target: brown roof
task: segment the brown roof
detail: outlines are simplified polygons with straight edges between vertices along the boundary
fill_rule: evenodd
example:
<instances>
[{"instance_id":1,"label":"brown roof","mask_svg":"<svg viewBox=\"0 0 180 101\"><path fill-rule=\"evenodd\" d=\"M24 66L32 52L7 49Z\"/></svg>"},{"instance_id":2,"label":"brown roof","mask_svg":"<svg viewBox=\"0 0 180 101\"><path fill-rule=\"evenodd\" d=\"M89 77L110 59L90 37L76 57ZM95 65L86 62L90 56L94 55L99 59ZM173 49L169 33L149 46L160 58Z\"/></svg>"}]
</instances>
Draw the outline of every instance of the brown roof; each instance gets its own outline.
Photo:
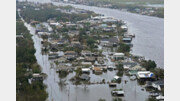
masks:
<instances>
[{"instance_id":1,"label":"brown roof","mask_svg":"<svg viewBox=\"0 0 180 101\"><path fill-rule=\"evenodd\" d=\"M101 71L101 68L99 67L94 67L93 69L96 71Z\"/></svg>"}]
</instances>

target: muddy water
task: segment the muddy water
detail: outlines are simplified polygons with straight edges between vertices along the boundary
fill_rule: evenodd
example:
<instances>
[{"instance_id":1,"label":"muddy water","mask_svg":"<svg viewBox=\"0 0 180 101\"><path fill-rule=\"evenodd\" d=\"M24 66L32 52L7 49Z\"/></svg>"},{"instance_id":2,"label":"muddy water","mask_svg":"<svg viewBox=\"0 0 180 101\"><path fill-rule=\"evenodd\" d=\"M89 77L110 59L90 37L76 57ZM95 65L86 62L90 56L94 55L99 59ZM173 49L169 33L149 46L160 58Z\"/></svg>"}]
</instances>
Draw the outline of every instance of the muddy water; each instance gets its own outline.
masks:
<instances>
[{"instance_id":1,"label":"muddy water","mask_svg":"<svg viewBox=\"0 0 180 101\"><path fill-rule=\"evenodd\" d=\"M109 88L108 84L103 84L83 85L79 85L77 86L72 84L69 80L71 78L76 74L74 72L69 74L66 78L62 79L61 80L62 81L66 80L66 85L59 85L60 80L56 72L54 67L51 65L51 61L48 60L48 56L46 55L42 55L41 52L41 38L40 38L36 35L35 34L35 29L31 26L29 24L25 23L25 25L33 36L34 45L36 50L35 56L36 56L38 64L42 67L42 72L47 74L48 76L46 80L44 80L44 82L47 86L47 89L46 89L49 95L48 100L51 101L97 101L101 98L106 99L106 101L110 101L114 98L111 96L111 92L112 88ZM122 87L125 92L125 96L123 97L122 98L127 101L146 101L144 100L148 97L148 93L145 91L141 91L142 87L141 87L137 85L137 81L132 81L128 79L130 78L126 76L122 76L122 81L126 80L128 81L126 84L123 82L117 86L118 89ZM106 81L111 81L116 74L117 71L107 71L107 73L103 73L102 75L96 75L91 72L90 74L91 80L89 81L94 82L101 82L104 78ZM110 64L112 64L112 62L108 59Z\"/></svg>"},{"instance_id":2,"label":"muddy water","mask_svg":"<svg viewBox=\"0 0 180 101\"><path fill-rule=\"evenodd\" d=\"M34 28L30 25L25 22L24 25L25 23L25 25L33 36L32 37L34 44L34 48L35 46L36 51L35 55L38 63L42 68L42 72L47 74L48 75L46 79L44 80L44 84L47 85L47 89L46 89L49 95L48 100L51 101L59 101L60 98L61 100L61 98L60 94L61 96L60 88L58 84L59 80L59 78L55 70L52 66L49 60L48 61L48 56L46 55L42 55L41 50L42 45L41 44L42 39L38 37L35 33L35 28Z\"/></svg>"},{"instance_id":3,"label":"muddy water","mask_svg":"<svg viewBox=\"0 0 180 101\"><path fill-rule=\"evenodd\" d=\"M41 46L42 48L41 41L42 39L35 35L35 28L26 23L25 24L25 25L33 36L32 38L34 42L34 46L36 50L35 56L36 56L38 64L42 67L42 72L47 74L48 76L46 80L44 80L44 84L48 85L47 86L47 89L46 89L49 95L48 100L51 101L97 101L101 98L106 99L106 101L111 101L113 98L110 93L112 89L113 88L109 88L108 84L104 84L84 85L80 85L76 86L72 84L69 80L71 78L76 74L74 72L69 74L65 79L59 79L58 75L55 70L55 67L51 65L51 61L48 60L48 56L46 55L42 55L41 52ZM125 76L123 76L122 79L122 83L117 86L118 89L122 87L125 92L125 96L123 97L122 98L127 101L145 101L145 100L148 96L148 92L140 90L143 88L141 86L137 85L137 81L133 81L129 80L129 77ZM102 75L97 75L90 73L91 80L89 81L94 82L99 82L105 79L107 83L107 81L111 81L116 74L117 71L107 71L107 73L103 73ZM59 85L59 82L63 80L66 80L67 85ZM108 56L105 51L104 53L108 61L108 64L113 64L108 57ZM124 80L126 80L128 81L125 85Z\"/></svg>"},{"instance_id":4,"label":"muddy water","mask_svg":"<svg viewBox=\"0 0 180 101\"><path fill-rule=\"evenodd\" d=\"M147 59L155 60L158 66L159 67L164 68L164 19L162 18L153 17L149 16L141 15L128 12L124 12L119 10L114 9L97 7L82 5L72 4L68 4L62 3L52 2L53 4L58 5L70 5L74 7L92 11L99 14L103 14L106 16L110 16L124 21L127 22L128 27L129 29L129 33L135 34L136 36L136 38L132 41L133 45L132 52L133 54L138 55L145 56L146 60ZM52 1L50 0L29 0L27 1L36 2L45 3L49 3ZM24 0L19 0L22 1Z\"/></svg>"}]
</instances>

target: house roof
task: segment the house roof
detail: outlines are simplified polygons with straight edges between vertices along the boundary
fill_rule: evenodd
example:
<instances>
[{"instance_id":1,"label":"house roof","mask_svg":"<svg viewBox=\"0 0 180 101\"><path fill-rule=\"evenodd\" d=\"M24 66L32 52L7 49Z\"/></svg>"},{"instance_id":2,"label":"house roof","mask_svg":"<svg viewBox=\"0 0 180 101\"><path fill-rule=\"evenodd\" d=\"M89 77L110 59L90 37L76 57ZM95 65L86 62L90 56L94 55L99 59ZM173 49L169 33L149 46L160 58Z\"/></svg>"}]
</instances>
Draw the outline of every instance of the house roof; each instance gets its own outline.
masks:
<instances>
[{"instance_id":1,"label":"house roof","mask_svg":"<svg viewBox=\"0 0 180 101\"><path fill-rule=\"evenodd\" d=\"M164 85L164 80L160 80L153 82L154 84L159 85Z\"/></svg>"},{"instance_id":2,"label":"house roof","mask_svg":"<svg viewBox=\"0 0 180 101\"><path fill-rule=\"evenodd\" d=\"M101 71L101 68L99 67L94 67L93 69L96 71Z\"/></svg>"},{"instance_id":3,"label":"house roof","mask_svg":"<svg viewBox=\"0 0 180 101\"><path fill-rule=\"evenodd\" d=\"M80 77L80 78L85 80L89 80L90 76L89 78L89 75L85 74L82 74Z\"/></svg>"},{"instance_id":4,"label":"house roof","mask_svg":"<svg viewBox=\"0 0 180 101\"><path fill-rule=\"evenodd\" d=\"M123 41L130 41L133 40L129 37L125 37L124 36Z\"/></svg>"},{"instance_id":5,"label":"house roof","mask_svg":"<svg viewBox=\"0 0 180 101\"><path fill-rule=\"evenodd\" d=\"M90 68L82 68L82 71L90 71Z\"/></svg>"},{"instance_id":6,"label":"house roof","mask_svg":"<svg viewBox=\"0 0 180 101\"><path fill-rule=\"evenodd\" d=\"M149 78L153 76L153 73L149 71L139 71L138 73L137 71L137 76L140 78Z\"/></svg>"},{"instance_id":7,"label":"house roof","mask_svg":"<svg viewBox=\"0 0 180 101\"><path fill-rule=\"evenodd\" d=\"M124 53L114 53L114 56L124 56Z\"/></svg>"}]
</instances>

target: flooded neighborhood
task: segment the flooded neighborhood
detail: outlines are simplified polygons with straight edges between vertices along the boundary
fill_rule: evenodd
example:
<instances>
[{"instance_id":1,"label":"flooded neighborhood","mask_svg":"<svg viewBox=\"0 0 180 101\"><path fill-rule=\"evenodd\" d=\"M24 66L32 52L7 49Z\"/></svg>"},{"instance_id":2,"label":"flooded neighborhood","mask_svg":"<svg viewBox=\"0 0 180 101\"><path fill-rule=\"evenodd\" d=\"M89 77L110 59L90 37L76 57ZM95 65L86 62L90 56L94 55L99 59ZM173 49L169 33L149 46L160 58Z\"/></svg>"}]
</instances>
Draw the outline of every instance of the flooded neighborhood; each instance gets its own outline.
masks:
<instances>
[{"instance_id":1,"label":"flooded neighborhood","mask_svg":"<svg viewBox=\"0 0 180 101\"><path fill-rule=\"evenodd\" d=\"M70 4L66 4L61 2L48 1L44 2L32 2L33 0L29 1L17 1L16 21L17 25L24 27L17 27L16 39L17 41L16 46L19 50L17 51L23 50L23 46L22 42L29 42L29 47L34 47L34 50L27 50L21 52L29 52L29 54L34 55L34 64L30 63L22 64L23 60L19 56L18 66L22 66L25 68L26 82L27 85L33 85L32 88L36 89L43 97L36 97L35 95L29 96L23 95L24 90L30 90L27 88L20 89L23 84L21 79L18 81L17 86L19 87L18 92L19 92L17 100L29 99L33 96L37 99L33 101L43 101L44 99L47 101L164 101L164 56L163 26L155 28L150 31L145 30L150 24L144 25L149 21L140 22L135 18L131 18L138 22L131 21L126 18L117 11L118 17L117 15L113 15L116 10L112 11L108 8L104 8L103 10L93 7ZM161 25L163 25L161 18L156 18L152 17L149 22L155 20L156 23L150 23L155 25L159 21ZM144 27L144 30L136 29L140 27ZM156 39L160 41L151 42L151 40L156 40ZM24 55L19 52L18 56ZM151 33L158 30L160 32ZM99 13L101 12L106 12L106 14ZM128 14L130 20L131 14ZM18 72L20 73L24 70L20 70ZM19 75L17 76L20 78L23 76ZM132 16L140 16L136 14ZM159 38L156 34L159 33ZM35 64L39 66L34 67ZM135 29L132 28L136 25ZM141 14L140 18L143 18ZM146 34L146 37L142 36ZM33 61L29 59L29 62Z\"/></svg>"}]
</instances>

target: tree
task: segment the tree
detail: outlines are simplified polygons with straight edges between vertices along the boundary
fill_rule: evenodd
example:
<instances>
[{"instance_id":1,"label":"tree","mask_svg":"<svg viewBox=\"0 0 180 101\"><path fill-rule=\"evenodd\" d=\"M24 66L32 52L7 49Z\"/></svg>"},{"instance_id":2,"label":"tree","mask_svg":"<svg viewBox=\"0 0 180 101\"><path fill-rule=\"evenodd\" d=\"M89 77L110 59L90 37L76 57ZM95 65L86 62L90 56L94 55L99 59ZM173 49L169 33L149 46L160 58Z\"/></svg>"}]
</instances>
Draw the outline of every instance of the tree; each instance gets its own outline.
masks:
<instances>
[{"instance_id":1,"label":"tree","mask_svg":"<svg viewBox=\"0 0 180 101\"><path fill-rule=\"evenodd\" d=\"M129 52L130 52L130 46L123 43L121 43L117 51L120 52L124 52L122 53Z\"/></svg>"},{"instance_id":2,"label":"tree","mask_svg":"<svg viewBox=\"0 0 180 101\"><path fill-rule=\"evenodd\" d=\"M101 98L97 101L106 101L106 100Z\"/></svg>"},{"instance_id":3,"label":"tree","mask_svg":"<svg viewBox=\"0 0 180 101\"><path fill-rule=\"evenodd\" d=\"M120 98L114 98L113 101L122 101L122 99Z\"/></svg>"},{"instance_id":4,"label":"tree","mask_svg":"<svg viewBox=\"0 0 180 101\"><path fill-rule=\"evenodd\" d=\"M146 61L148 60L143 60L145 61L142 61L141 65L147 69L145 70L151 70L155 69L156 65L155 61L150 60Z\"/></svg>"}]
</instances>

